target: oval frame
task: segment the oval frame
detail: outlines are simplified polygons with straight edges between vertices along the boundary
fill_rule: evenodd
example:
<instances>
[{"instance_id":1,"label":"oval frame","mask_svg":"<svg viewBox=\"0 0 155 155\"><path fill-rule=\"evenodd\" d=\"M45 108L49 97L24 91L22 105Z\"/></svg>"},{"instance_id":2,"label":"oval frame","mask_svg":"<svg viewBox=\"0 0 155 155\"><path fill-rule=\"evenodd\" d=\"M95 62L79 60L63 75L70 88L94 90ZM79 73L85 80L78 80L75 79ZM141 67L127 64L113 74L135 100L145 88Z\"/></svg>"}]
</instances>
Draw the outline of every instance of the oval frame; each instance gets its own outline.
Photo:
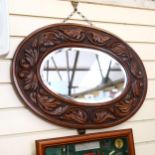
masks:
<instances>
[{"instance_id":1,"label":"oval frame","mask_svg":"<svg viewBox=\"0 0 155 155\"><path fill-rule=\"evenodd\" d=\"M59 125L77 129L100 128L110 127L121 123L125 121L135 114L142 104L145 98L147 90L147 78L145 69L142 62L139 57L130 46L129 46L123 41L114 35L99 29L93 28L87 26L76 24L55 24L47 26L35 31L26 37L20 44L17 49L13 58L12 67L12 80L15 88L17 92L27 106L35 113L46 120ZM42 61L45 57L47 55L56 49L65 47L81 47L92 48L103 52L108 54L116 59L123 67L126 73L127 78L127 82L126 87L122 94L118 97L113 100L107 102L94 104L89 105L85 103L80 103L70 99L66 99L48 89L42 81L40 75L40 66Z\"/></svg>"}]
</instances>

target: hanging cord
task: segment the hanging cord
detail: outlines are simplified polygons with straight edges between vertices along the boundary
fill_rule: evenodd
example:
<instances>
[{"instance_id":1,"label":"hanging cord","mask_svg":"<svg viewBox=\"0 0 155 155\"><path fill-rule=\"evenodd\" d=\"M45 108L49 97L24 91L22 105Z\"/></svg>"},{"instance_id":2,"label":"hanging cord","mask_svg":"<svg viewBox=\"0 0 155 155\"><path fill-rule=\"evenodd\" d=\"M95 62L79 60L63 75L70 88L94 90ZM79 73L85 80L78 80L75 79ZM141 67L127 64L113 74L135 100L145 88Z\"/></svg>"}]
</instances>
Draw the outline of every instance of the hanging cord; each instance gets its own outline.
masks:
<instances>
[{"instance_id":1,"label":"hanging cord","mask_svg":"<svg viewBox=\"0 0 155 155\"><path fill-rule=\"evenodd\" d=\"M70 19L74 16L73 15L77 13L81 18L91 26L94 26L90 20L89 21L85 15L83 15L83 13L78 10L78 6L79 2L71 1L71 3L74 9L63 21L63 23L65 23Z\"/></svg>"}]
</instances>

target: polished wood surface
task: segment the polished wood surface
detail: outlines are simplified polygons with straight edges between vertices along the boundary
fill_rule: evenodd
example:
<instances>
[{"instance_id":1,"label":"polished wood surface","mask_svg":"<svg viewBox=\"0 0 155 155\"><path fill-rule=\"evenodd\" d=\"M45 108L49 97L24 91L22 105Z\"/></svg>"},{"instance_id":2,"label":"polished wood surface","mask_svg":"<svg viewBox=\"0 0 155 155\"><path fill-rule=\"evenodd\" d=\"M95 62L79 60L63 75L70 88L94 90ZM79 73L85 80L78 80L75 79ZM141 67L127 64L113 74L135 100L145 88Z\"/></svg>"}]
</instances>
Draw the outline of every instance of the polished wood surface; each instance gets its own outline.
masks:
<instances>
[{"instance_id":1,"label":"polished wood surface","mask_svg":"<svg viewBox=\"0 0 155 155\"><path fill-rule=\"evenodd\" d=\"M147 79L145 70L142 62L136 53L127 44L117 37L107 32L97 29L76 24L57 24L44 27L34 32L24 39L17 49L13 59L12 70L13 75L12 77L15 88L20 96L24 101L27 106L34 112L41 117L51 122L59 125L68 127L73 128L83 129L92 128L101 128L110 127L121 123L125 121L135 114L142 104L145 98L146 93L147 89ZM63 97L52 92L44 85L41 79L39 72L41 63L45 56L52 52L53 50L64 47L81 47L90 48L102 51L110 55L116 59L124 68L126 72L127 78L127 84L125 89L121 95L115 99L111 101L97 104L93 104L89 105L84 103L80 103Z\"/></svg>"}]
</instances>

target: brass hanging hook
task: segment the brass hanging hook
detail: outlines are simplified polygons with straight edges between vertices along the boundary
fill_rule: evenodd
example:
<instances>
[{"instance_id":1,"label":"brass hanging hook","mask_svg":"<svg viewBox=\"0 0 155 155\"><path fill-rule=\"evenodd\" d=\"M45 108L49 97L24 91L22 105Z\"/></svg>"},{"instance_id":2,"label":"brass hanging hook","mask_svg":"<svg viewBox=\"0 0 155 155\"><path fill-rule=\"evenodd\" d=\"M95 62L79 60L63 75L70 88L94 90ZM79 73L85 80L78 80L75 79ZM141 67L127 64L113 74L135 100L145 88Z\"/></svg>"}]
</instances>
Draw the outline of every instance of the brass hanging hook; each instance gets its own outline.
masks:
<instances>
[{"instance_id":1,"label":"brass hanging hook","mask_svg":"<svg viewBox=\"0 0 155 155\"><path fill-rule=\"evenodd\" d=\"M77 1L71 1L71 3L74 9L74 11L77 11L77 9L79 2Z\"/></svg>"}]
</instances>

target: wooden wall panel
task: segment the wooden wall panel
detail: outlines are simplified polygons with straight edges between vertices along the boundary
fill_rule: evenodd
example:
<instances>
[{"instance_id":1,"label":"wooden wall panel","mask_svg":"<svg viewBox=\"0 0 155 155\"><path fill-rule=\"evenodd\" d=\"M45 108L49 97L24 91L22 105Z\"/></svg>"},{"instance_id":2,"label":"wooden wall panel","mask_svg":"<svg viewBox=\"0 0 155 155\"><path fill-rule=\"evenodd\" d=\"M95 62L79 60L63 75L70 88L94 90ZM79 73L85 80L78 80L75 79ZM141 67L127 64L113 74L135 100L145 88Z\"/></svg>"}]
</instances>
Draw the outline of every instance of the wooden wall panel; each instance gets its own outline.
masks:
<instances>
[{"instance_id":1,"label":"wooden wall panel","mask_svg":"<svg viewBox=\"0 0 155 155\"><path fill-rule=\"evenodd\" d=\"M155 44L140 43L129 43L129 44L136 52L141 58L143 61L154 61L155 59Z\"/></svg>"},{"instance_id":2,"label":"wooden wall panel","mask_svg":"<svg viewBox=\"0 0 155 155\"><path fill-rule=\"evenodd\" d=\"M25 108L9 108L11 109L6 109L0 110L0 119L1 125L0 132L0 136L3 135L13 134L22 133L38 131L50 130L60 128L62 128L53 124L47 123L49 122L44 121L32 113L32 112Z\"/></svg>"},{"instance_id":3,"label":"wooden wall panel","mask_svg":"<svg viewBox=\"0 0 155 155\"><path fill-rule=\"evenodd\" d=\"M1 74L0 79L0 83L10 83L11 79L10 75L10 71L11 61L9 60L0 60L0 76Z\"/></svg>"},{"instance_id":4,"label":"wooden wall panel","mask_svg":"<svg viewBox=\"0 0 155 155\"><path fill-rule=\"evenodd\" d=\"M0 84L0 109L6 109L16 107L23 107L22 101L18 98L18 96L14 90L12 85L10 83L6 83L4 84Z\"/></svg>"},{"instance_id":5,"label":"wooden wall panel","mask_svg":"<svg viewBox=\"0 0 155 155\"><path fill-rule=\"evenodd\" d=\"M155 21L151 19L155 17L155 11L150 10L146 10L140 9L142 10L130 8L117 7L115 6L96 5L85 3L80 3L78 7L79 10L90 20L95 21L99 21L115 23L135 24L144 25L155 25ZM9 10L10 14L28 15L33 16L51 17L58 18L64 18L68 16L72 10L73 10L71 5L70 2L66 1L48 0L44 0L44 3L42 3L42 0L33 1L31 0L24 0L26 1L17 0L11 1L13 0L9 0L10 6L9 5ZM72 19L81 19L79 16L75 15ZM92 2L96 2L96 0L94 1Z\"/></svg>"},{"instance_id":6,"label":"wooden wall panel","mask_svg":"<svg viewBox=\"0 0 155 155\"><path fill-rule=\"evenodd\" d=\"M152 155L150 154L155 154L155 148L154 150L155 146L155 141L150 141L152 142L145 142L137 144L136 145L136 155L148 155L146 154L150 155L148 154Z\"/></svg>"},{"instance_id":7,"label":"wooden wall panel","mask_svg":"<svg viewBox=\"0 0 155 155\"><path fill-rule=\"evenodd\" d=\"M21 44L21 41L25 38L21 37L10 37L10 48L9 53L6 57L6 59L12 59L16 49L19 44L20 42Z\"/></svg>"},{"instance_id":8,"label":"wooden wall panel","mask_svg":"<svg viewBox=\"0 0 155 155\"><path fill-rule=\"evenodd\" d=\"M134 116L132 117L131 118L129 121L132 121L143 120L141 121L146 120L151 120L155 119L155 114L154 110L155 104L155 100L153 99L146 99L143 104L142 106Z\"/></svg>"},{"instance_id":9,"label":"wooden wall panel","mask_svg":"<svg viewBox=\"0 0 155 155\"><path fill-rule=\"evenodd\" d=\"M147 94L146 98L151 98L151 99L155 98L155 81L153 80L149 80L148 83L148 87Z\"/></svg>"},{"instance_id":10,"label":"wooden wall panel","mask_svg":"<svg viewBox=\"0 0 155 155\"><path fill-rule=\"evenodd\" d=\"M155 61L143 61L143 63L145 67L147 74L148 79L155 79L155 72L152 70L155 66Z\"/></svg>"},{"instance_id":11,"label":"wooden wall panel","mask_svg":"<svg viewBox=\"0 0 155 155\"><path fill-rule=\"evenodd\" d=\"M125 40L126 41L134 42L138 42L155 43L155 28L153 27L139 26L131 25L115 24L99 22L95 22L94 25L95 26L99 28L103 29L112 33ZM48 25L62 22L62 19L57 19L41 18L22 16L16 16L12 15L11 17L10 15L10 22L11 26L10 31L11 36L25 36L37 29L46 25ZM79 23L83 24L88 25L87 23L83 21L84 22L78 21L74 21L74 23ZM72 20L71 22L73 22Z\"/></svg>"},{"instance_id":12,"label":"wooden wall panel","mask_svg":"<svg viewBox=\"0 0 155 155\"><path fill-rule=\"evenodd\" d=\"M37 132L18 134L3 136L1 136L0 141L0 146L4 146L2 147L0 147L0 154L7 155L11 154L20 155L35 155L35 140L38 139L52 138L57 137L73 135L77 134L76 130L66 129L55 129L57 130L52 130L41 132ZM147 122L140 122L132 123L134 122L128 123L126 123L120 126L117 126L115 129L124 128L131 128L132 126L134 133L134 138L136 145L136 150L137 154L135 155L145 155L147 154L147 150L151 155L151 152L155 151L151 149L155 146L155 142L153 140L153 144L148 142L155 138L153 134L154 133L153 130L155 130L155 127L151 124L155 122L149 121ZM105 131L110 130L115 130L113 129L115 128L111 128L104 130L88 131L88 133ZM148 132L148 128L149 129L151 128L150 132ZM145 144L142 142L145 141ZM8 148L9 145L9 150ZM146 140L147 138L147 142ZM138 150L137 148L138 146Z\"/></svg>"},{"instance_id":13,"label":"wooden wall panel","mask_svg":"<svg viewBox=\"0 0 155 155\"><path fill-rule=\"evenodd\" d=\"M1 125L0 132L0 136L3 135L14 134L31 132L40 131L57 129L62 127L55 125L46 121L45 121L33 113L28 109L23 107L19 107L17 108L12 108L0 109L0 119ZM131 122L135 123L136 122L142 121L146 122L150 120L154 120L155 119L154 106L155 100L147 100L136 114L126 122ZM120 125L120 129L121 128L125 125ZM116 127L112 128L115 129L115 128ZM155 121L154 122L155 124ZM150 125L151 127L151 124Z\"/></svg>"},{"instance_id":14,"label":"wooden wall panel","mask_svg":"<svg viewBox=\"0 0 155 155\"><path fill-rule=\"evenodd\" d=\"M154 61L155 59L155 51L154 53L155 46L155 42L154 44L140 43L128 42L128 43L136 52L141 58L142 60L147 61ZM25 37L10 37L10 51L8 55L7 54L6 59L12 59L13 56L16 49L19 44L24 38Z\"/></svg>"},{"instance_id":15,"label":"wooden wall panel","mask_svg":"<svg viewBox=\"0 0 155 155\"><path fill-rule=\"evenodd\" d=\"M0 154L5 155L11 155L9 154L16 155L36 155L35 150L35 140L38 139L43 139L53 137L57 137L73 135L77 134L78 133L74 130L66 129L56 129L58 130L53 130L41 132L38 132L26 133L14 135L2 136L0 138ZM8 148L9 145L9 150Z\"/></svg>"},{"instance_id":16,"label":"wooden wall panel","mask_svg":"<svg viewBox=\"0 0 155 155\"><path fill-rule=\"evenodd\" d=\"M149 120L145 121L145 120L143 121L136 121L132 122L128 121L126 122L111 128L105 129L99 129L95 131L91 130L88 130L87 133L99 132L102 131L117 130L121 129L132 128L133 130L134 139L135 143L137 143L149 141L153 141L155 138L154 130L155 128L155 120ZM148 129L150 129L149 133L148 130Z\"/></svg>"}]
</instances>

